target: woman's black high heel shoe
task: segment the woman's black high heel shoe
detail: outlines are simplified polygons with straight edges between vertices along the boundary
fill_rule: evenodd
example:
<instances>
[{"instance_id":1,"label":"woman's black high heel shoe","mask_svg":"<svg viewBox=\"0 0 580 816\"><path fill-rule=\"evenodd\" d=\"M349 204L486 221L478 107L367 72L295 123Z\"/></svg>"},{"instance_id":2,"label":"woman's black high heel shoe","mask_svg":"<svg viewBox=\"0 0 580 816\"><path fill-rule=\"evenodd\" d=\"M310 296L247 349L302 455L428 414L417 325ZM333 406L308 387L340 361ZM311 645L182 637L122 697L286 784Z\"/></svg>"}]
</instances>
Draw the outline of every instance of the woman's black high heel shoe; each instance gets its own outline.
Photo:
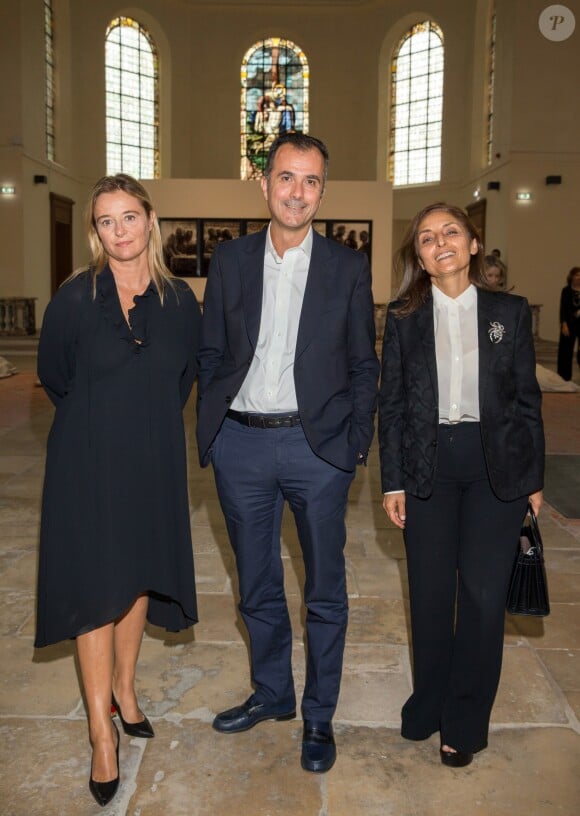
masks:
<instances>
[{"instance_id":1,"label":"woman's black high heel shoe","mask_svg":"<svg viewBox=\"0 0 580 816\"><path fill-rule=\"evenodd\" d=\"M143 720L135 723L130 723L124 720L120 707L116 700L114 695L112 695L112 706L118 715L125 733L126 734L133 737L144 738L153 738L155 735L151 723L145 715Z\"/></svg>"},{"instance_id":2,"label":"woman's black high heel shoe","mask_svg":"<svg viewBox=\"0 0 580 816\"><path fill-rule=\"evenodd\" d=\"M117 778L106 782L97 782L92 777L92 764L91 767L91 775L89 781L89 788L94 798L100 806L106 806L112 800L116 793L119 785L119 752L120 736L116 725L112 722L117 738L116 754L117 766Z\"/></svg>"}]
</instances>

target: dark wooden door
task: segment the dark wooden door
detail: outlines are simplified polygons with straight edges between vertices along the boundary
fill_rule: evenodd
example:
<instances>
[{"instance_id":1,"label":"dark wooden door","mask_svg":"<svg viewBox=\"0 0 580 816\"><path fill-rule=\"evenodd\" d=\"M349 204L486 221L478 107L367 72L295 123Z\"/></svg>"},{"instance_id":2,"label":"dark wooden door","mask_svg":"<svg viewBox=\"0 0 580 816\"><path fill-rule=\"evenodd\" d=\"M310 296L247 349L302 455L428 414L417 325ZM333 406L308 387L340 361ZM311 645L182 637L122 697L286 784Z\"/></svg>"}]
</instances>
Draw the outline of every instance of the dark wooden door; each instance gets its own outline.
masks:
<instances>
[{"instance_id":1,"label":"dark wooden door","mask_svg":"<svg viewBox=\"0 0 580 816\"><path fill-rule=\"evenodd\" d=\"M486 212L486 199L482 199L466 206L466 210L471 220L478 231L483 245L485 247Z\"/></svg>"},{"instance_id":2,"label":"dark wooden door","mask_svg":"<svg viewBox=\"0 0 580 816\"><path fill-rule=\"evenodd\" d=\"M60 285L73 271L72 231L73 227L73 210L74 202L70 199L51 193L50 198L51 259L51 291L53 295Z\"/></svg>"}]
</instances>

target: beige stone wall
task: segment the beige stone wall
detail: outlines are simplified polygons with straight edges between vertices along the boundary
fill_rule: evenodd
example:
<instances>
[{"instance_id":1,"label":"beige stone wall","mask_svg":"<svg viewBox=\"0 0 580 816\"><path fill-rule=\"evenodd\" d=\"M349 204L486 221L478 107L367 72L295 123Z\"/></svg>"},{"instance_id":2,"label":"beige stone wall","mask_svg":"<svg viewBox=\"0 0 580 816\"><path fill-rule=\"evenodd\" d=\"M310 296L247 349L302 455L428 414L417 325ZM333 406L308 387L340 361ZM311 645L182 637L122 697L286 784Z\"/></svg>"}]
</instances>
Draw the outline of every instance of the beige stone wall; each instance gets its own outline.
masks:
<instances>
[{"instance_id":1,"label":"beige stone wall","mask_svg":"<svg viewBox=\"0 0 580 816\"><path fill-rule=\"evenodd\" d=\"M577 31L564 43L549 42L541 36L536 22L546 3L540 0L498 0L495 152L500 154L489 169L484 162L487 21L489 0L424 0L419 9L405 0L313 0L303 1L141 0L137 6L120 7L112 0L97 3L54 0L58 67L58 164L47 163L44 156L43 94L44 82L42 0L3 3L0 13L0 72L3 78L0 112L0 183L14 183L18 192L13 200L0 200L0 293L38 297L39 318L50 295L48 215L50 191L75 199L75 266L86 260L81 214L90 184L105 172L105 151L103 39L108 21L119 13L131 14L147 26L159 46L161 75L161 162L163 179L208 179L203 196L211 197L212 180L237 180L239 176L239 67L243 54L256 40L277 33L298 43L308 55L311 70L310 131L328 142L331 154L329 196L323 207L329 206L333 181L361 183L352 187L353 218L360 217L371 182L378 183L373 208L385 189L389 98L389 59L399 38L411 24L429 16L441 26L445 37L445 93L442 183L393 191L392 205L375 224L375 254L378 234L384 235L385 256L374 258L376 298L390 291L391 232L393 220L397 236L418 208L441 198L465 206L478 186L487 200L487 244L501 247L517 290L543 305L541 327L543 337L556 338L558 296L566 271L580 261L574 242L578 218L580 94L580 0L566 0L577 16ZM528 207L515 204L515 190L520 184L535 193ZM549 188L543 183L547 174L563 175L563 185ZM48 185L33 186L34 173L48 175ZM500 192L487 191L487 180L501 180Z\"/></svg>"}]
</instances>

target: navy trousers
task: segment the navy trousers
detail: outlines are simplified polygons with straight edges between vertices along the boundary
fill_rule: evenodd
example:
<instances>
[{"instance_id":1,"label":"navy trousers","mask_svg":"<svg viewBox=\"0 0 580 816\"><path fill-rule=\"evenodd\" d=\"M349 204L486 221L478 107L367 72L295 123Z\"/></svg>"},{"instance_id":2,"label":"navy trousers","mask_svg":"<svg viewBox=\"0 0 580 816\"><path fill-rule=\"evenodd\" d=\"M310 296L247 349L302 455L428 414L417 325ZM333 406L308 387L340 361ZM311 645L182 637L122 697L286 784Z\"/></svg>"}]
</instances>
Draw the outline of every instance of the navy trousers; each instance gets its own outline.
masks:
<instances>
[{"instance_id":1,"label":"navy trousers","mask_svg":"<svg viewBox=\"0 0 580 816\"><path fill-rule=\"evenodd\" d=\"M257 700L291 708L296 704L292 668L292 633L284 589L284 574L280 548L281 524L284 502L288 502L295 519L305 567L304 599L306 607L307 662L302 714L304 718L326 722L332 720L338 700L348 613L344 551L346 538L345 519L348 491L355 473L342 471L321 459L312 452L301 427L268 429L246 427L226 417L216 438L211 455L217 488L238 570L240 597L239 608L249 635L252 678Z\"/></svg>"},{"instance_id":2,"label":"navy trousers","mask_svg":"<svg viewBox=\"0 0 580 816\"><path fill-rule=\"evenodd\" d=\"M521 525L527 506L527 496L506 503L495 496L489 482L478 422L439 426L437 468L433 492L427 500L407 495L405 536L410 592L414 689L402 712L402 736L411 739L425 739L438 730L441 734L441 743L460 751L473 752L486 748L490 716L501 672L506 597Z\"/></svg>"}]
</instances>

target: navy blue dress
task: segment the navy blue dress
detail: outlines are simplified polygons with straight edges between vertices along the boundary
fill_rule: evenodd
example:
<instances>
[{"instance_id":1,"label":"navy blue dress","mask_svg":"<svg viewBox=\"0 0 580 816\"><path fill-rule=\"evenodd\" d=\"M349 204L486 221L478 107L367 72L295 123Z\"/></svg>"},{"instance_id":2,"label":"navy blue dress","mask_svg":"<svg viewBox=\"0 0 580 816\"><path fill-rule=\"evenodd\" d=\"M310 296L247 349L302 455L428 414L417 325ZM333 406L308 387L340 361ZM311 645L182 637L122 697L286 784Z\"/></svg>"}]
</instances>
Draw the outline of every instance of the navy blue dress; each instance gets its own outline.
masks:
<instances>
[{"instance_id":1,"label":"navy blue dress","mask_svg":"<svg viewBox=\"0 0 580 816\"><path fill-rule=\"evenodd\" d=\"M196 299L186 282L175 280L175 289L167 285L163 306L153 284L135 300L128 325L123 314L112 273L107 265L97 277L95 299L88 271L60 288L46 310L39 344L38 375L56 410L48 440L40 538L36 646L40 647L82 634L116 619L142 593L150 594L148 621L173 632L186 628L197 622L197 613L187 487L186 452L182 411L194 383L201 315Z\"/></svg>"}]
</instances>

